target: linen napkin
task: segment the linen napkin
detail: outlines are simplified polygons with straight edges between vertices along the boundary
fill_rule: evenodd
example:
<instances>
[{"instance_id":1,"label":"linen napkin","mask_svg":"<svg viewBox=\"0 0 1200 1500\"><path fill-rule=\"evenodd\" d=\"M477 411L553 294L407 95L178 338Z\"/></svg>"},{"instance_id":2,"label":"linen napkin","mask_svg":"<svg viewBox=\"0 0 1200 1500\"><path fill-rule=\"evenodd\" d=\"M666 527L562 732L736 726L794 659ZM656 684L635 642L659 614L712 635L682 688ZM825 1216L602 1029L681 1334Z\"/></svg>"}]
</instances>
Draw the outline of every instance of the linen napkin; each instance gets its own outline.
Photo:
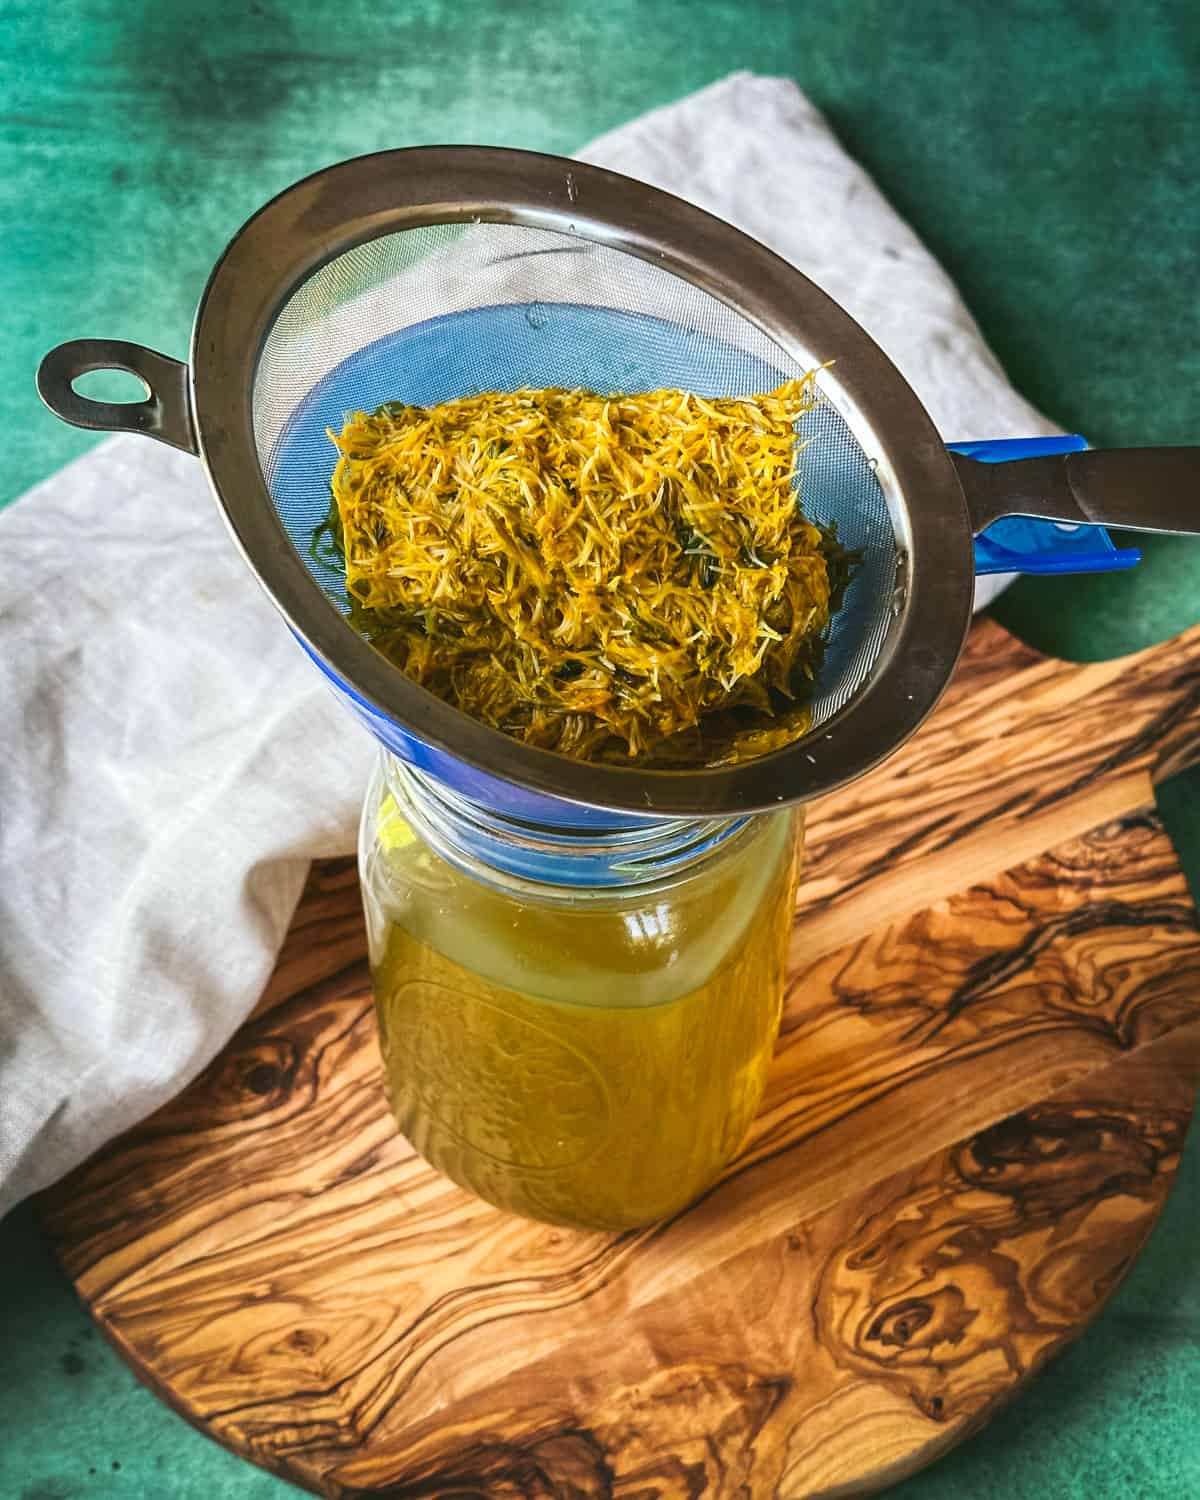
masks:
<instances>
[{"instance_id":1,"label":"linen napkin","mask_svg":"<svg viewBox=\"0 0 1200 1500\"><path fill-rule=\"evenodd\" d=\"M213 1057L253 1006L270 973L313 858L350 852L374 743L334 701L250 576L223 527L197 461L144 438L123 435L99 445L0 516L0 1214L165 1102ZM740 73L602 137L580 155L693 200L762 240L810 275L873 334L918 392L946 440L1037 435L1057 431L1010 387L946 274L837 142L815 107L788 81Z\"/></svg>"}]
</instances>

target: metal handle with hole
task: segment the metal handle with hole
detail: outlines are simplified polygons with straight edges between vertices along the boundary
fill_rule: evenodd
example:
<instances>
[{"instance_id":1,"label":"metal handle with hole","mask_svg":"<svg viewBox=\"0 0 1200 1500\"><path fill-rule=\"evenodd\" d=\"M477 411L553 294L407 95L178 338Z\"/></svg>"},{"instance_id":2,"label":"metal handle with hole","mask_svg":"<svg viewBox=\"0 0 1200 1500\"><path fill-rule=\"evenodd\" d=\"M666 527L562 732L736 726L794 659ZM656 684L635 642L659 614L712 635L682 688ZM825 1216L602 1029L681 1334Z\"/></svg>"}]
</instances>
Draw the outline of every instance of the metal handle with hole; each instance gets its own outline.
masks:
<instances>
[{"instance_id":1,"label":"metal handle with hole","mask_svg":"<svg viewBox=\"0 0 1200 1500\"><path fill-rule=\"evenodd\" d=\"M976 536L997 520L1016 515L1075 524L1112 526L1129 530L1200 535L1200 447L1161 447L1085 451L986 464L957 453L951 453L964 493Z\"/></svg>"},{"instance_id":2,"label":"metal handle with hole","mask_svg":"<svg viewBox=\"0 0 1200 1500\"><path fill-rule=\"evenodd\" d=\"M193 455L199 453L191 413L187 365L138 344L112 339L77 339L58 345L43 358L37 373L37 388L43 402L61 419L75 426L93 430L142 433ZM95 401L76 392L72 382L85 373L102 369L123 371L138 377L149 388L149 398L140 402L120 403Z\"/></svg>"}]
</instances>

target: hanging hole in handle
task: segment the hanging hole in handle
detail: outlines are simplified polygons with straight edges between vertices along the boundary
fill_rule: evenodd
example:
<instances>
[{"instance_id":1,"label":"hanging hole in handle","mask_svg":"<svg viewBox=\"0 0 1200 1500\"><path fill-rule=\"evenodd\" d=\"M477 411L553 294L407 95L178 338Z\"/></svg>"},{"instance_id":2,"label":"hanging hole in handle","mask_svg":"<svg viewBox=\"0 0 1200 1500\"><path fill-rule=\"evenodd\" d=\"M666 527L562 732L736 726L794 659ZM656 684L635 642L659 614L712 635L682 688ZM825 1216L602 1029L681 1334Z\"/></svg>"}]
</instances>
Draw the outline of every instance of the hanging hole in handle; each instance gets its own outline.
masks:
<instances>
[{"instance_id":1,"label":"hanging hole in handle","mask_svg":"<svg viewBox=\"0 0 1200 1500\"><path fill-rule=\"evenodd\" d=\"M120 405L131 405L148 402L153 394L147 381L131 371L108 369L96 369L81 373L72 379L71 388L75 394L90 402Z\"/></svg>"},{"instance_id":2,"label":"hanging hole in handle","mask_svg":"<svg viewBox=\"0 0 1200 1500\"><path fill-rule=\"evenodd\" d=\"M188 453L198 453L191 412L188 366L140 345L117 340L79 339L57 346L44 357L37 373L37 388L44 403L64 421L90 430L143 433ZM127 394L129 378L145 388L141 399L130 399L128 394L115 399L94 397L79 388L79 381L97 371L106 382L121 377Z\"/></svg>"}]
</instances>

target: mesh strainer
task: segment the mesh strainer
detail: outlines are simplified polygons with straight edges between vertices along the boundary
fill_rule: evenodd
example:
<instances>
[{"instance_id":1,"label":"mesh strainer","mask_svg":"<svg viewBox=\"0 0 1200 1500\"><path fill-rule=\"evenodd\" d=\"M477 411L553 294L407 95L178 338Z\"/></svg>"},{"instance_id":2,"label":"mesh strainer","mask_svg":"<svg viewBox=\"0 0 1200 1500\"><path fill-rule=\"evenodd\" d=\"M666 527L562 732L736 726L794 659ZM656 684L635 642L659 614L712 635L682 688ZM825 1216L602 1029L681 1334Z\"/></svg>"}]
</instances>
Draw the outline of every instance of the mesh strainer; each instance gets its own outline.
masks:
<instances>
[{"instance_id":1,"label":"mesh strainer","mask_svg":"<svg viewBox=\"0 0 1200 1500\"><path fill-rule=\"evenodd\" d=\"M39 391L58 416L84 427L142 431L200 456L242 553L306 649L353 709L391 750L471 797L518 817L578 824L614 814L731 814L809 798L856 777L895 749L928 714L950 676L969 622L973 584L972 534L1009 513L1154 530L1200 530L1198 449L1128 450L985 465L948 453L910 387L858 325L804 276L741 232L684 202L619 175L561 159L493 148L431 148L382 153L329 168L285 191L247 223L218 262L198 308L189 367L133 344L79 339L51 351L39 371ZM588 764L525 746L472 720L407 680L347 624L343 578L312 555L311 536L327 512L334 453L325 429L339 429L347 412L395 400L424 405L479 391L553 385L628 392L672 386L715 397L758 393L820 365L818 405L800 423L796 483L809 516L838 523L840 537L865 558L834 624L814 700L812 731L788 747L738 767L660 771ZM151 392L140 405L107 405L78 396L70 382L96 367L130 370Z\"/></svg>"}]
</instances>

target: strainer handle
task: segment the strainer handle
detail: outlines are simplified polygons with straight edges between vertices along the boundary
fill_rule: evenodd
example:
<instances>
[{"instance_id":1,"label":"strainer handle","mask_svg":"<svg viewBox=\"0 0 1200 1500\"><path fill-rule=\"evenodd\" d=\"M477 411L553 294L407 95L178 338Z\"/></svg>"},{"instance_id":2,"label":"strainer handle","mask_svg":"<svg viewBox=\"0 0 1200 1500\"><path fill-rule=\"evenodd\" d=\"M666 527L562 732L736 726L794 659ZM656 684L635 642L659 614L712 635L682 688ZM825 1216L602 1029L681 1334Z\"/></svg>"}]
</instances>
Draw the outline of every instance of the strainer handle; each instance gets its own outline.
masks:
<instances>
[{"instance_id":1,"label":"strainer handle","mask_svg":"<svg viewBox=\"0 0 1200 1500\"><path fill-rule=\"evenodd\" d=\"M199 453L191 415L187 365L138 344L108 339L76 339L57 346L44 357L37 372L37 388L43 402L63 421L90 430L135 432L145 434L191 454ZM113 369L136 375L149 389L149 397L142 402L118 403L95 401L74 391L72 382L83 374L99 369Z\"/></svg>"},{"instance_id":2,"label":"strainer handle","mask_svg":"<svg viewBox=\"0 0 1200 1500\"><path fill-rule=\"evenodd\" d=\"M995 521L1016 515L1067 523L1110 526L1137 531L1200 534L1200 447L1158 447L1084 451L995 463L979 462L960 453L951 453L964 492L974 532L977 536Z\"/></svg>"}]
</instances>

